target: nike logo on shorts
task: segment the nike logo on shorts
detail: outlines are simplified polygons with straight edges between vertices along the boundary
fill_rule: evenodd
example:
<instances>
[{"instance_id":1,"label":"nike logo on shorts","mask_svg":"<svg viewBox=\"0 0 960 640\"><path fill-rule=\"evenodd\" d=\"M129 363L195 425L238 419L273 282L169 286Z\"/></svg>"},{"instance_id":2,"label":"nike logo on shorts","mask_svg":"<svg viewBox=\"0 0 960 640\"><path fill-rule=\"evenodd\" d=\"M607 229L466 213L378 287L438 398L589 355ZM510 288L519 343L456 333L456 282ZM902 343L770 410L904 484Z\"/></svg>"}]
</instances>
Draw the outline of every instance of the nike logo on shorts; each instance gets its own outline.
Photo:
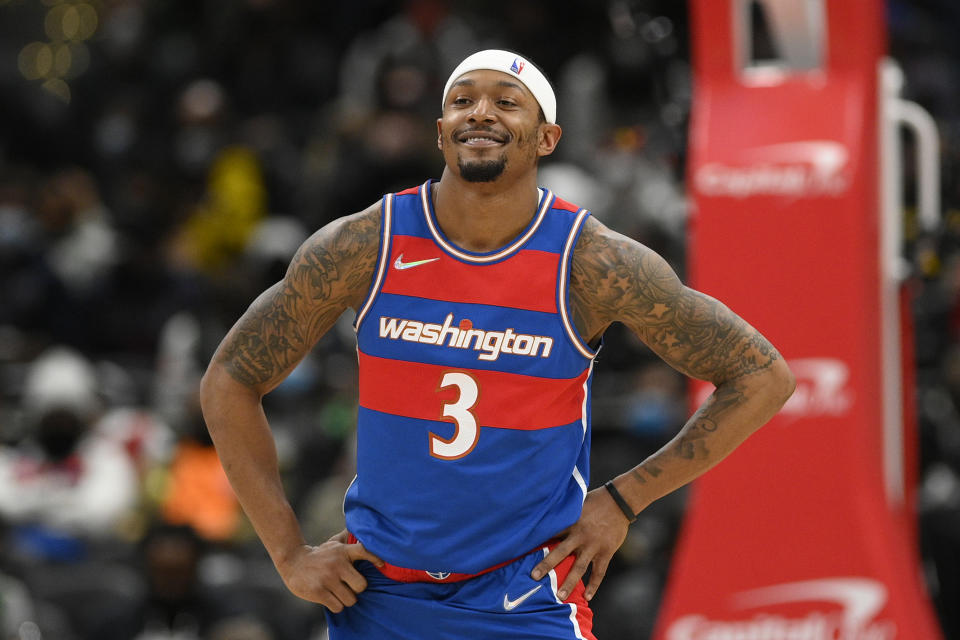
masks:
<instances>
[{"instance_id":1,"label":"nike logo on shorts","mask_svg":"<svg viewBox=\"0 0 960 640\"><path fill-rule=\"evenodd\" d=\"M503 607L506 611L510 611L514 609L538 591L543 585L538 585L514 600L510 600L508 594L504 594Z\"/></svg>"},{"instance_id":2,"label":"nike logo on shorts","mask_svg":"<svg viewBox=\"0 0 960 640\"><path fill-rule=\"evenodd\" d=\"M394 267L398 270L404 270L439 260L439 257L408 262L403 262L403 254L400 254L394 263Z\"/></svg>"}]
</instances>

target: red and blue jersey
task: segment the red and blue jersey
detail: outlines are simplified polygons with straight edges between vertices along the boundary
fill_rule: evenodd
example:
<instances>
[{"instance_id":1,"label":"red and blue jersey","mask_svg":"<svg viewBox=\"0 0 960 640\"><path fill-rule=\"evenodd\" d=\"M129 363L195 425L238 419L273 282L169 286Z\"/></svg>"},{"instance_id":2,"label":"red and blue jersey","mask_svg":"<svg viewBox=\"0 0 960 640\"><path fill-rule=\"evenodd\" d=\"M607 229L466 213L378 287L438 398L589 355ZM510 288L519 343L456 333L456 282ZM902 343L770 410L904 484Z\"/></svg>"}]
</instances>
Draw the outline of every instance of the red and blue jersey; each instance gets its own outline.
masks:
<instances>
[{"instance_id":1,"label":"red and blue jersey","mask_svg":"<svg viewBox=\"0 0 960 640\"><path fill-rule=\"evenodd\" d=\"M466 252L444 237L433 212L429 183L384 197L381 208L382 240L373 286L357 315L359 390L357 474L343 502L348 529L371 551L392 565L428 572L438 580L450 573L475 574L530 551L575 522L580 515L589 477L590 387L594 351L578 336L569 312L569 284L573 249L588 212L541 190L538 210L527 228L507 246L489 253Z\"/></svg>"}]
</instances>

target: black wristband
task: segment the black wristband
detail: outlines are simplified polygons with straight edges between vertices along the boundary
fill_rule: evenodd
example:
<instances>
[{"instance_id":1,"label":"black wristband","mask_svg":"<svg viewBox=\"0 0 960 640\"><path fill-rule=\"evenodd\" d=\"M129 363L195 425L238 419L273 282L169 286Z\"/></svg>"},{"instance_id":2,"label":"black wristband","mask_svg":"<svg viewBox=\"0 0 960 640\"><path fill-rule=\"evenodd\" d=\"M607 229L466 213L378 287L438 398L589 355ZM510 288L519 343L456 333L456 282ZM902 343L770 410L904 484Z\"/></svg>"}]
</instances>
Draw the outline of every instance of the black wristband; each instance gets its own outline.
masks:
<instances>
[{"instance_id":1,"label":"black wristband","mask_svg":"<svg viewBox=\"0 0 960 640\"><path fill-rule=\"evenodd\" d=\"M607 481L604 486L608 491L629 522L634 522L637 518L637 514L633 513L632 509L616 488L612 481Z\"/></svg>"}]
</instances>

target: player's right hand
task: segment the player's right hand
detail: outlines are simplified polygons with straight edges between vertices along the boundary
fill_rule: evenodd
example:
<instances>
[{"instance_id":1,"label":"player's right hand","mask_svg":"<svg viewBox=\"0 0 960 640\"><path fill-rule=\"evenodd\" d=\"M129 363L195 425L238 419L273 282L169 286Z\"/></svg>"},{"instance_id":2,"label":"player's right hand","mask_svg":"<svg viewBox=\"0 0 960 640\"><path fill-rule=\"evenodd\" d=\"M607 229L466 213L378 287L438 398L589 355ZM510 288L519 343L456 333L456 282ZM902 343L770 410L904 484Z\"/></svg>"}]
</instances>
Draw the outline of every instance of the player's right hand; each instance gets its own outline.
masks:
<instances>
[{"instance_id":1,"label":"player's right hand","mask_svg":"<svg viewBox=\"0 0 960 640\"><path fill-rule=\"evenodd\" d=\"M382 567L383 561L368 551L359 543L347 544L345 530L318 546L302 545L289 555L277 568L287 588L295 595L303 599L324 605L333 613L337 613L357 602L357 595L367 588L367 581L352 563L359 560L365 560Z\"/></svg>"}]
</instances>

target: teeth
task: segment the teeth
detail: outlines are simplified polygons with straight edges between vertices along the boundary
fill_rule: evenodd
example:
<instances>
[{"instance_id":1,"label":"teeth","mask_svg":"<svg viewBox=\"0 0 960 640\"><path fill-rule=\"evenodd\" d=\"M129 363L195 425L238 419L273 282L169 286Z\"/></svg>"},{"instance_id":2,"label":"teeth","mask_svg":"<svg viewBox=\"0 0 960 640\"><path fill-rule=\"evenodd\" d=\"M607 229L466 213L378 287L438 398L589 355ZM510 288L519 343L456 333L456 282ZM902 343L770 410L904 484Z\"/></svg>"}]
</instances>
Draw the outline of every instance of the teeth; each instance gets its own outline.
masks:
<instances>
[{"instance_id":1,"label":"teeth","mask_svg":"<svg viewBox=\"0 0 960 640\"><path fill-rule=\"evenodd\" d=\"M465 142L469 143L473 142L486 141L491 141L496 142L496 141L490 138L482 137L469 137L471 138L467 138Z\"/></svg>"}]
</instances>

